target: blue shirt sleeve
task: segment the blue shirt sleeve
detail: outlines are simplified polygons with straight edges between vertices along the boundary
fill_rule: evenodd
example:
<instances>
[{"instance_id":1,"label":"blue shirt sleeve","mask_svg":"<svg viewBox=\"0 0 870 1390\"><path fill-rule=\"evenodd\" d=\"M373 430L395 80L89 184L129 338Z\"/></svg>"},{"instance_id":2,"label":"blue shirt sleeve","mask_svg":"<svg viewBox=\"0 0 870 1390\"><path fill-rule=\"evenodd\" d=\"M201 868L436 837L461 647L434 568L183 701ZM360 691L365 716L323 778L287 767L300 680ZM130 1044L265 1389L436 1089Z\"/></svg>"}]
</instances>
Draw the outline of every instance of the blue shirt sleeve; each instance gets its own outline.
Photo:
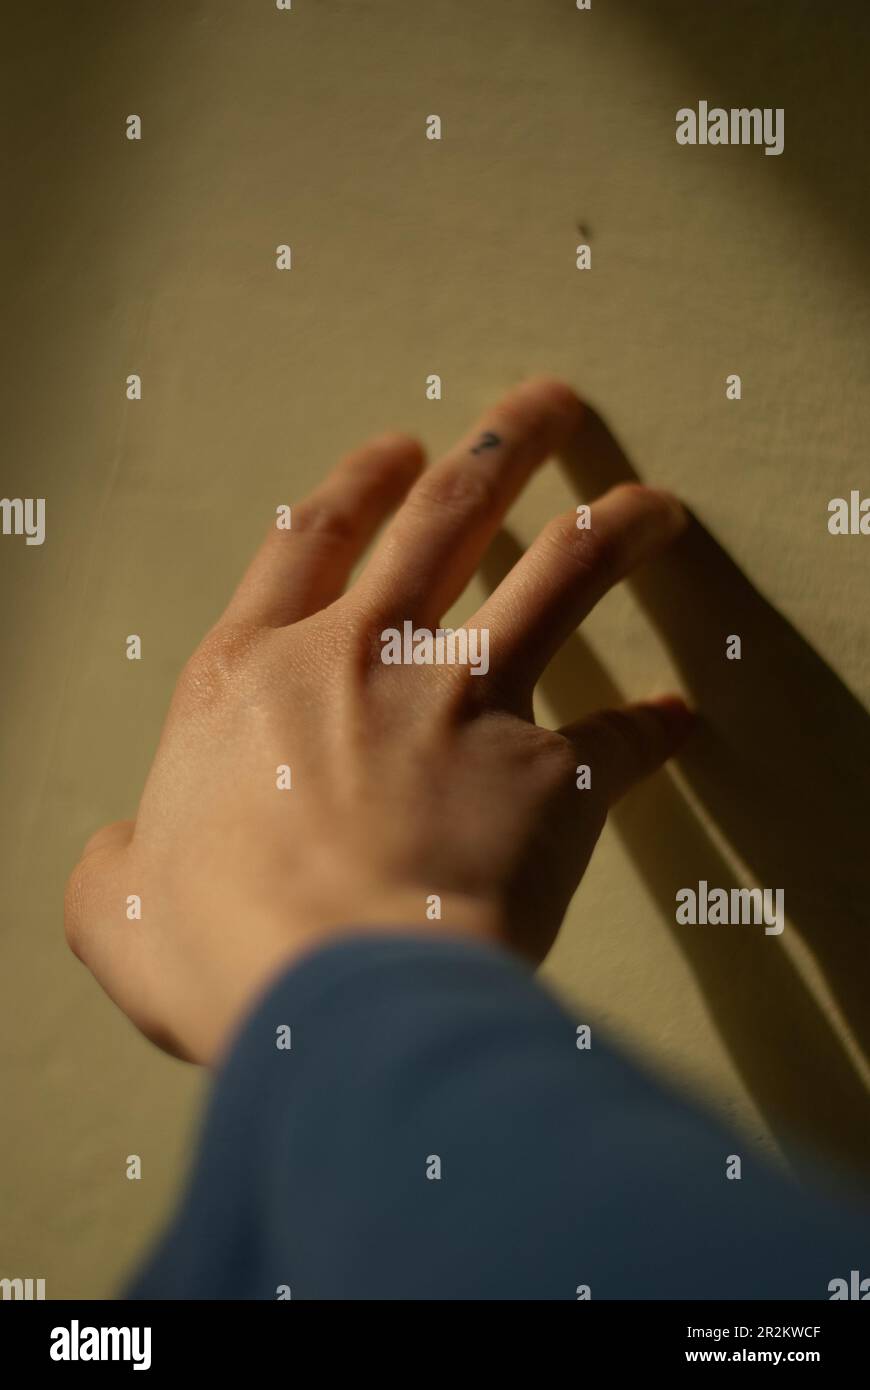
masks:
<instances>
[{"instance_id":1,"label":"blue shirt sleeve","mask_svg":"<svg viewBox=\"0 0 870 1390\"><path fill-rule=\"evenodd\" d=\"M868 1265L870 1214L862 1205L834 1202L794 1185L720 1124L647 1076L593 1032L589 1049L578 1048L576 1025L520 965L499 949L418 935L356 935L312 954L275 981L244 1024L216 1080L190 1180L172 1225L126 1296L142 1299L578 1299L745 1298L828 1299L828 1282Z\"/></svg>"}]
</instances>

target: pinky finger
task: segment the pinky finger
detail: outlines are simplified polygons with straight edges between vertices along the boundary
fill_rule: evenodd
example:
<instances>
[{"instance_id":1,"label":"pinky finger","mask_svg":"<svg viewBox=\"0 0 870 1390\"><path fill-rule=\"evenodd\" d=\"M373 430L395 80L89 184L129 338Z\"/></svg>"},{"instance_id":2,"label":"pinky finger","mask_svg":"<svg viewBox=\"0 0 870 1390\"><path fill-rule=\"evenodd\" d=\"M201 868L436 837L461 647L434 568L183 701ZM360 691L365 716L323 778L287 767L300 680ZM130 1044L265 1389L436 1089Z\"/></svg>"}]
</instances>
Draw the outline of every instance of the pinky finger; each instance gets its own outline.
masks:
<instances>
[{"instance_id":1,"label":"pinky finger","mask_svg":"<svg viewBox=\"0 0 870 1390\"><path fill-rule=\"evenodd\" d=\"M655 772L680 749L694 726L694 716L682 699L674 694L599 712L559 731L574 747L579 762L590 768L590 787L610 806L620 799L635 783Z\"/></svg>"}]
</instances>

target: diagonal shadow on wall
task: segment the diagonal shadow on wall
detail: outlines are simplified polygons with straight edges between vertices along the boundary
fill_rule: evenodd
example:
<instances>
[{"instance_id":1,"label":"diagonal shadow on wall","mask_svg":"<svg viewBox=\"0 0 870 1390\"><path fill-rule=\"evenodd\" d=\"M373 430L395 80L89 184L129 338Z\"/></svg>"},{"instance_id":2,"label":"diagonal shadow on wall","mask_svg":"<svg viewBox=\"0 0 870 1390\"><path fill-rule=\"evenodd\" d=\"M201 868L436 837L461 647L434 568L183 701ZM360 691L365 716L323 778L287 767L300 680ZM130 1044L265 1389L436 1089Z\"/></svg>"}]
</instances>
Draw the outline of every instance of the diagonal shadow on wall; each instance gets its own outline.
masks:
<instances>
[{"instance_id":1,"label":"diagonal shadow on wall","mask_svg":"<svg viewBox=\"0 0 870 1390\"><path fill-rule=\"evenodd\" d=\"M784 890L786 916L812 951L856 1041L868 1054L868 899L870 863L862 828L870 791L870 716L834 673L760 594L694 517L688 531L668 552L641 572L631 586L671 652L700 715L698 727L679 761L681 775L760 885ZM613 812L613 821L691 967L733 1062L783 1150L801 1168L806 1145L870 1178L870 1095L836 1031L776 938L738 928L678 926L675 921L675 892L700 880L728 889L741 886L674 779L665 772L640 787ZM620 705L625 698L577 634L549 666L541 685L561 724L577 718L578 692L598 706ZM618 481L638 481L636 472L600 417L589 409L583 429L562 462L580 499L593 497ZM494 586L520 554L518 544L503 531L488 554L483 573ZM731 633L742 636L742 661L725 659L725 638Z\"/></svg>"}]
</instances>

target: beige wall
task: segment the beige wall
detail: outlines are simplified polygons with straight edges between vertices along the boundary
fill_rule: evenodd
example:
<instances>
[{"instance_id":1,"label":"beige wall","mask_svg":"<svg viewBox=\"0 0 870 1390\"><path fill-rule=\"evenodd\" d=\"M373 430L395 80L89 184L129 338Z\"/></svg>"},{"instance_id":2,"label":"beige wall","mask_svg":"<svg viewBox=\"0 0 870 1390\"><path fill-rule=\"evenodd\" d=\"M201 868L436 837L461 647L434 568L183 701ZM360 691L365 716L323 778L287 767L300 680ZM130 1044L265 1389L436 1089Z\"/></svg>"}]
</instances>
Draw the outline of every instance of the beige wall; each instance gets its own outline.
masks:
<instances>
[{"instance_id":1,"label":"beige wall","mask_svg":"<svg viewBox=\"0 0 870 1390\"><path fill-rule=\"evenodd\" d=\"M540 717L568 719L616 688L628 698L682 678L709 720L677 780L662 777L634 797L605 835L546 970L586 1019L606 1026L647 1064L700 1091L750 1133L772 1142L795 1125L870 1172L867 1109L859 1062L866 885L867 700L870 693L869 539L829 536L827 500L869 483L867 192L859 53L863 7L728 5L606 3L580 14L569 0L295 0L288 14L261 0L152 0L148 3L19 4L6 26L7 231L2 387L3 495L47 498L47 540L41 548L0 536L4 686L2 831L0 1275L46 1277L48 1297L107 1296L161 1221L177 1188L203 1080L142 1042L67 951L61 937L61 887L83 840L100 822L132 814L177 668L222 605L276 503L300 497L342 451L389 426L418 432L437 454L495 394L529 371L565 375L607 416L642 476L681 492L752 586L700 530L636 592L611 594L553 673ZM780 939L749 928L674 928L673 892L700 879L784 887L790 924ZM673 113L699 101L785 108L785 150L677 147ZM566 473L550 466L516 507L510 525L521 544L548 518L626 466L595 450ZM591 230L592 272L573 268L578 222ZM724 636L743 634L744 661L724 661ZM292 244L294 270L278 274L273 248ZM142 634L144 661L125 661L124 638ZM143 116L142 144L123 138L128 113ZM129 372L143 375L143 402L124 400ZM428 373L443 375L443 401L424 399ZM726 402L724 379L740 372L744 399ZM444 120L440 144L423 138L428 113ZM129 1153L143 1156L143 1181L124 1178ZM824 962L824 986L800 942Z\"/></svg>"}]
</instances>

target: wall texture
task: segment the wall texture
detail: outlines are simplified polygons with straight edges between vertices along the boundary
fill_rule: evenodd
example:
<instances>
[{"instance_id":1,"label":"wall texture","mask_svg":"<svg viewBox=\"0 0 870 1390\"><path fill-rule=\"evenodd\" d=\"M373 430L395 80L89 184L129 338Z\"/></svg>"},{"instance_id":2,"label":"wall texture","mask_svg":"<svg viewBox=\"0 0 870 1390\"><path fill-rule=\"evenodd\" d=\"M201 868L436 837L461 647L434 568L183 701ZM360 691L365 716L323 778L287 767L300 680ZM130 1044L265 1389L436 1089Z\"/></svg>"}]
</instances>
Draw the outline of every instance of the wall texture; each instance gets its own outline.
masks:
<instances>
[{"instance_id":1,"label":"wall texture","mask_svg":"<svg viewBox=\"0 0 870 1390\"><path fill-rule=\"evenodd\" d=\"M867 169L860 143L869 21L862 5L641 3L555 0L296 0L285 13L268 0L169 0L17 4L7 18L3 82L6 204L2 362L3 496L46 497L45 545L2 536L2 827L0 1275L46 1277L48 1297L108 1296L166 1214L182 1172L204 1080L143 1042L67 951L60 926L62 885L85 837L103 821L132 815L177 669L224 602L276 504L300 497L342 452L387 427L418 432L437 455L489 400L527 372L563 375L599 408L623 446L595 425L579 455L541 473L509 519L515 542L525 545L548 517L630 469L683 495L699 522L676 555L603 603L541 690L540 719L567 719L617 692L628 698L678 682L699 700L706 723L680 768L636 793L607 830L545 971L582 1019L607 1028L647 1065L692 1089L795 1164L789 1132L870 1173L866 1072L866 806L870 683L869 538L828 534L827 501L869 485ZM750 928L676 928L673 893L700 880L784 887L789 923L781 938ZM674 114L699 102L785 108L785 152L676 145ZM461 608L464 615L512 552L505 540ZM142 634L144 660L125 660L125 636ZM725 661L725 636L743 636L743 661ZM142 1155L143 1181L125 1179L126 1155ZM726 401L725 376L742 375L743 399ZM275 270L277 244L293 247L291 272ZM125 378L142 374L142 402L126 400ZM591 244L592 270L575 269L575 245ZM142 142L124 138L129 113L143 117ZM443 400L425 399L428 374L443 376ZM425 139L426 116L443 119L441 142Z\"/></svg>"}]
</instances>

